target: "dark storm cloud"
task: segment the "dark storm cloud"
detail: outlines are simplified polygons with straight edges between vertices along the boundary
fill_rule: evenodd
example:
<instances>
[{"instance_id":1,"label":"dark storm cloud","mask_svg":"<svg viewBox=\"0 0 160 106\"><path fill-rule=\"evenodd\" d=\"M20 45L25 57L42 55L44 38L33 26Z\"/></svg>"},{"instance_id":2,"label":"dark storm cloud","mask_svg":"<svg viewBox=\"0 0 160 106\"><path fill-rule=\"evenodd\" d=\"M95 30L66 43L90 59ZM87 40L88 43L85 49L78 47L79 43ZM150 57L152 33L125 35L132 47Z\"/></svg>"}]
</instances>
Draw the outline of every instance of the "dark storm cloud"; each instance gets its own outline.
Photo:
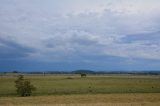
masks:
<instances>
[{"instance_id":1,"label":"dark storm cloud","mask_svg":"<svg viewBox=\"0 0 160 106\"><path fill-rule=\"evenodd\" d=\"M32 48L26 47L20 44L19 44L12 40L8 39L0 38L0 59L13 59L25 57L29 56L30 53L34 52L34 50Z\"/></svg>"}]
</instances>

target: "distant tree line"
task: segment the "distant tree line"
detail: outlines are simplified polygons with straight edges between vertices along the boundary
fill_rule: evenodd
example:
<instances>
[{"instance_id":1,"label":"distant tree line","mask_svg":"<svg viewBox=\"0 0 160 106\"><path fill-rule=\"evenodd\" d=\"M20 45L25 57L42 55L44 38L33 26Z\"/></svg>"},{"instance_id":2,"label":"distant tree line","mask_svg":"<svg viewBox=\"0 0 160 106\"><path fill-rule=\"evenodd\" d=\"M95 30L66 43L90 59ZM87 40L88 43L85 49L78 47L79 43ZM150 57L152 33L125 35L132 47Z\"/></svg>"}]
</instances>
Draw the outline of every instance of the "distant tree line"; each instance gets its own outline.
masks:
<instances>
[{"instance_id":1,"label":"distant tree line","mask_svg":"<svg viewBox=\"0 0 160 106\"><path fill-rule=\"evenodd\" d=\"M22 71L24 72L18 71L4 72L0 72L1 75L4 75L8 73L23 74L21 73L28 74L47 74L45 75L50 74L83 74L81 73L88 74L125 74L140 75L160 75L160 70L158 71L151 71L153 70L149 71L99 71L85 70L78 70L74 71L43 71L45 72L39 71L26 72Z\"/></svg>"}]
</instances>

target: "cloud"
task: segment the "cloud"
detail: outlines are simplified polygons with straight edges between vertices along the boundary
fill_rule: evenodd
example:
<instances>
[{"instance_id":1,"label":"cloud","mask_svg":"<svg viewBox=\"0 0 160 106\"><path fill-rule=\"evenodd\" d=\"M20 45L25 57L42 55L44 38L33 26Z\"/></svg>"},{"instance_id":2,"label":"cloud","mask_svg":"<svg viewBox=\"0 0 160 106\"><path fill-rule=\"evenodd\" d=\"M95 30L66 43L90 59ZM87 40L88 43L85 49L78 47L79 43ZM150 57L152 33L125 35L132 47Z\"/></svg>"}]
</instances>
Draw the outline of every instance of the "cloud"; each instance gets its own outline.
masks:
<instances>
[{"instance_id":1,"label":"cloud","mask_svg":"<svg viewBox=\"0 0 160 106\"><path fill-rule=\"evenodd\" d=\"M152 59L156 59L160 60L159 37L160 31L159 20L160 14L158 10L160 10L159 1L154 0L145 2L144 0L138 1L135 0L131 1L127 0L115 1L117 0L111 1L102 0L101 2L94 0L93 5L90 0L81 1L77 1L81 4L75 3L79 7L72 6L75 2L72 0L61 2L48 0L44 2L43 0L37 1L27 0L21 1L15 0L11 2L1 1L0 18L0 28L1 36L10 37L14 39L14 43L14 45L8 43L9 42L13 43L12 39L5 43L1 41L2 45L1 48L5 52L0 54L1 56L5 55L9 58L12 54L10 52L14 51L16 56L24 57L28 57L30 59L42 61L71 61L77 59L83 61L82 57L85 55L102 56L113 56L125 58L137 58ZM27 48L33 48L37 52L32 52ZM99 3L96 5L97 1Z\"/></svg>"},{"instance_id":2,"label":"cloud","mask_svg":"<svg viewBox=\"0 0 160 106\"><path fill-rule=\"evenodd\" d=\"M5 59L16 59L25 58L29 57L30 53L32 53L35 51L31 48L29 48L24 46L17 43L12 40L8 39L4 39L0 37L0 52L1 50L0 55L0 59L4 60Z\"/></svg>"}]
</instances>

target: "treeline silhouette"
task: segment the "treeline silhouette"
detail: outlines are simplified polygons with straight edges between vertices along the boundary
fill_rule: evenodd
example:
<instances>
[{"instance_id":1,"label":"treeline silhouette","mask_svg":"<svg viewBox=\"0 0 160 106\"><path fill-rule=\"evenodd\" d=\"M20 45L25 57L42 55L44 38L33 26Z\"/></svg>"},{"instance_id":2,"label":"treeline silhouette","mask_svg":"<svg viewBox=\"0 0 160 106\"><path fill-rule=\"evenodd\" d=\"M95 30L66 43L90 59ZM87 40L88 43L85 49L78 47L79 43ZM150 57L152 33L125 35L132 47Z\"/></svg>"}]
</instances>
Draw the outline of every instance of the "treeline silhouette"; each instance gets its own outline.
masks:
<instances>
[{"instance_id":1,"label":"treeline silhouette","mask_svg":"<svg viewBox=\"0 0 160 106\"><path fill-rule=\"evenodd\" d=\"M12 73L17 73L32 74L83 74L81 73L88 74L126 74L141 75L160 75L160 71L153 71L155 70L151 71L153 70L149 71L98 71L86 70L82 70L68 71L19 71L15 70L17 71L13 70L15 71L1 72L0 72L1 74Z\"/></svg>"}]
</instances>

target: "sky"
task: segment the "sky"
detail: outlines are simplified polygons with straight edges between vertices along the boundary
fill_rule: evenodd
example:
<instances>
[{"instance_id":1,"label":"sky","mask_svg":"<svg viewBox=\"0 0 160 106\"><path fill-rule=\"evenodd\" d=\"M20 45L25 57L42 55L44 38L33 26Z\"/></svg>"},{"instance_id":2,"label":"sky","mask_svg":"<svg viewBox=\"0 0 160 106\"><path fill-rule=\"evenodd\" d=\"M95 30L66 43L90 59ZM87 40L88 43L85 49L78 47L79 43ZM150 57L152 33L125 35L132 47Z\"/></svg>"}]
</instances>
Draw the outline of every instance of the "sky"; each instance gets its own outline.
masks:
<instances>
[{"instance_id":1,"label":"sky","mask_svg":"<svg viewBox=\"0 0 160 106\"><path fill-rule=\"evenodd\" d=\"M126 70L131 71L135 70L139 71L144 70L160 70L160 0L0 0L0 71L10 71L14 70L27 71L71 71L81 69L86 69L100 71L107 71Z\"/></svg>"}]
</instances>

